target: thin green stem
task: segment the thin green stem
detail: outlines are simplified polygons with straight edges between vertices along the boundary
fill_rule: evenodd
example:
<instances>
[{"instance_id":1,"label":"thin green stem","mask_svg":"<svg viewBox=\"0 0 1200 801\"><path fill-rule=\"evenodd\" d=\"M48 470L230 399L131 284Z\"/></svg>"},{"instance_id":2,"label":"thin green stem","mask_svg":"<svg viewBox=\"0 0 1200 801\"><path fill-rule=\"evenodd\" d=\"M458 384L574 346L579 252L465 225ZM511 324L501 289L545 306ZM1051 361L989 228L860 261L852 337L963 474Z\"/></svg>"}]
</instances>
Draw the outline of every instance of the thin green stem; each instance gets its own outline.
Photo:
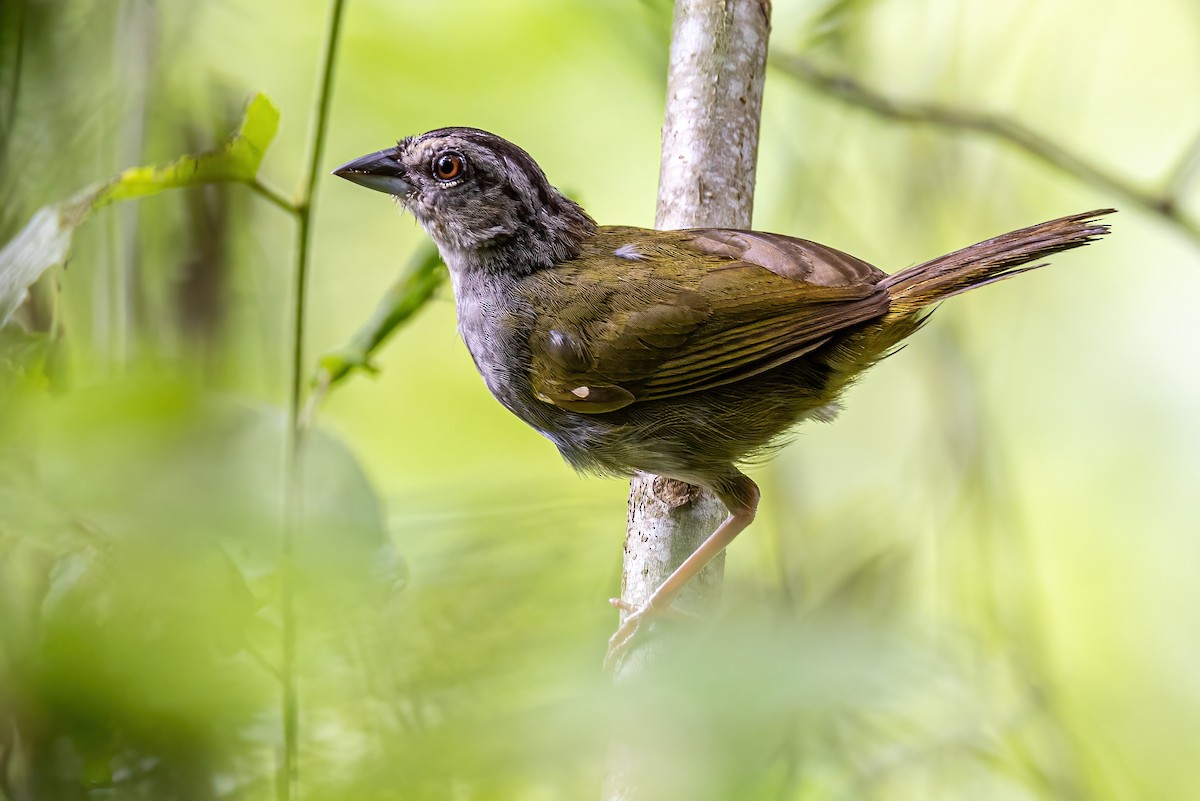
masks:
<instances>
[{"instance_id":1,"label":"thin green stem","mask_svg":"<svg viewBox=\"0 0 1200 801\"><path fill-rule=\"evenodd\" d=\"M345 0L330 0L329 24L323 56L320 87L313 113L312 127L310 131L310 147L307 172L303 186L299 206L303 208L307 207L311 208L323 153L327 128L325 124L332 99L333 73L340 36L340 30Z\"/></svg>"},{"instance_id":2,"label":"thin green stem","mask_svg":"<svg viewBox=\"0 0 1200 801\"><path fill-rule=\"evenodd\" d=\"M282 210L294 216L299 216L302 210L293 202L284 196L282 192L266 183L260 178L256 178L253 182L249 184L250 188L258 194Z\"/></svg>"},{"instance_id":3,"label":"thin green stem","mask_svg":"<svg viewBox=\"0 0 1200 801\"><path fill-rule=\"evenodd\" d=\"M303 518L300 507L303 481L301 456L305 429L302 418L303 402L304 339L308 278L311 259L312 227L316 183L323 152L333 88L333 77L345 0L331 0L315 104L311 118L306 171L299 196L295 203L289 203L277 192L258 182L254 186L256 191L280 207L290 210L297 218L296 265L292 312L291 365L286 473L284 491L284 518L280 564L282 618L282 679L283 756L277 781L277 797L282 801L298 798L299 702L296 662L297 625L295 603L295 536Z\"/></svg>"},{"instance_id":4,"label":"thin green stem","mask_svg":"<svg viewBox=\"0 0 1200 801\"><path fill-rule=\"evenodd\" d=\"M310 144L305 178L296 205L299 215L295 293L294 324L292 334L292 372L289 410L293 433L293 448L298 445L302 404L304 354L303 350L305 310L311 247L311 223L315 201L315 188L323 154L329 108L332 100L333 75L345 0L331 0L327 33L322 60L319 88L313 112L309 138Z\"/></svg>"}]
</instances>

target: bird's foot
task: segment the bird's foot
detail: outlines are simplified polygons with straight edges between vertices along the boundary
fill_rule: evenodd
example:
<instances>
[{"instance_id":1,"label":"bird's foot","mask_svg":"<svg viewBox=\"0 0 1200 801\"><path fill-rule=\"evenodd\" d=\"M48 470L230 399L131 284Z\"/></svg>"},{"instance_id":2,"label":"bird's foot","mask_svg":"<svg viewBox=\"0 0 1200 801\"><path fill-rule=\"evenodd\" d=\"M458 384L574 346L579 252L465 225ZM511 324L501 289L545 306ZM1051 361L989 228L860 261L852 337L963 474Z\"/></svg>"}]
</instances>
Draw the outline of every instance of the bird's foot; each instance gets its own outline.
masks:
<instances>
[{"instance_id":1,"label":"bird's foot","mask_svg":"<svg viewBox=\"0 0 1200 801\"><path fill-rule=\"evenodd\" d=\"M700 616L668 606L660 606L649 603L639 606L618 598L612 598L609 602L614 607L628 614L610 639L603 666L609 670L614 669L619 660L625 655L635 642L638 632L655 620L668 618L695 622L701 620Z\"/></svg>"},{"instance_id":2,"label":"bird's foot","mask_svg":"<svg viewBox=\"0 0 1200 801\"><path fill-rule=\"evenodd\" d=\"M635 636L648 616L649 606L636 607L615 597L609 601L613 606L628 613L622 621L615 633L610 637L603 667L607 670L614 670L618 662L632 645Z\"/></svg>"}]
</instances>

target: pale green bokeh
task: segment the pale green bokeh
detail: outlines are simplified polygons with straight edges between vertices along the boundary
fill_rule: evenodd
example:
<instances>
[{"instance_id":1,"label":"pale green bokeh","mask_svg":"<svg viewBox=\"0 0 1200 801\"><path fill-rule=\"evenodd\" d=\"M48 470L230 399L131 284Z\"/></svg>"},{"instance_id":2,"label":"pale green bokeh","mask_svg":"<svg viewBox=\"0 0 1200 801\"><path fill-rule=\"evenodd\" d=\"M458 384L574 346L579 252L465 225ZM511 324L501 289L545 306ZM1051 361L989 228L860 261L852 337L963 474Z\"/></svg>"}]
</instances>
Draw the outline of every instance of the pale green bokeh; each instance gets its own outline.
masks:
<instances>
[{"instance_id":1,"label":"pale green bokeh","mask_svg":"<svg viewBox=\"0 0 1200 801\"><path fill-rule=\"evenodd\" d=\"M1185 799L1200 783L1200 493L1200 246L1157 218L987 139L880 121L770 71L766 90L755 226L831 243L892 271L1009 229L1092 207L1121 206L1106 242L1056 258L1054 267L947 303L910 345L854 387L836 424L807 426L772 465L752 470L765 494L759 522L730 549L725 612L682 665L615 695L598 667L615 615L603 601L617 590L624 520L624 483L575 477L547 443L489 398L456 334L448 287L378 355L379 376L354 378L330 394L310 456L299 551L302 798L552 799L596 797L611 729L646 752L663 799ZM57 391L5 378L0 413L0 720L41 729L0 746L17 756L0 796L23 783L22 758L63 798L270 798L278 743L276 573L293 236L290 219L240 186L229 188L226 326L203 370L169 312L193 208L170 196L104 212L81 231L69 270L54 275L68 351ZM652 224L667 42L663 3L349 0L326 152L327 169L408 135L451 123L487 128L518 142L602 223ZM1155 186L1200 130L1200 15L1190 2L782 2L775 2L772 47L841 67L887 93L1011 115L1138 185ZM166 161L184 150L175 123L190 119L219 143L229 128L212 122L262 90L282 109L281 129L260 173L287 192L300 179L325 12L322 2L160 2L154 5L68 2L30 59L8 158L52 166L41 183L20 169L3 222L122 169L129 115L145 100L147 138L134 162ZM384 196L321 175L306 343L310 362L347 341L424 237ZM114 287L130 254L145 276L124 347ZM146 24L153 69L138 82L121 65ZM1183 207L1200 215L1196 184Z\"/></svg>"}]
</instances>

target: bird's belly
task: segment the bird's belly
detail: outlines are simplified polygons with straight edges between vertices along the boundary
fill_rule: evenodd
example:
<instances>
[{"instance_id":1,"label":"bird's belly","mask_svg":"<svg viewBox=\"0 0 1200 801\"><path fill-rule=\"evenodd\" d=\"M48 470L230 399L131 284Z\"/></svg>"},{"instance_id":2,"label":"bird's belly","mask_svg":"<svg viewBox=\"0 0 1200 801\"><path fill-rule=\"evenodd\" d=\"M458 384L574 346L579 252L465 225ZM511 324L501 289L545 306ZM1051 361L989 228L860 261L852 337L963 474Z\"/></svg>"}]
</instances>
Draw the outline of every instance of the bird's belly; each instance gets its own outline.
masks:
<instances>
[{"instance_id":1,"label":"bird's belly","mask_svg":"<svg viewBox=\"0 0 1200 801\"><path fill-rule=\"evenodd\" d=\"M620 428L619 422L608 417L572 413L537 399L533 390L529 370L525 365L531 364L525 334L528 326L510 325L480 313L477 302L464 298L460 303L460 334L486 386L493 396L512 413L552 442L568 462L578 470L603 473L622 473L630 471L621 458L609 458L615 429ZM462 320L471 320L471 325L463 325Z\"/></svg>"}]
</instances>

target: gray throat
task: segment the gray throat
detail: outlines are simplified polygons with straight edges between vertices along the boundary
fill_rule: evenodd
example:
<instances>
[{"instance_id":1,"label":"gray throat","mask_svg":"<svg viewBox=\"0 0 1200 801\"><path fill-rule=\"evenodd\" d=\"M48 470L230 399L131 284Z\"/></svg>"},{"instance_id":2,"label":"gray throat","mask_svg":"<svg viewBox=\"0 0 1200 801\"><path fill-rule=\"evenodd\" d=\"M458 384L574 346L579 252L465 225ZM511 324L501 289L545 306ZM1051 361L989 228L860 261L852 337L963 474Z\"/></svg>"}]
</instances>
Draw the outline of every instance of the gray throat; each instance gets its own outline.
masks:
<instances>
[{"instance_id":1,"label":"gray throat","mask_svg":"<svg viewBox=\"0 0 1200 801\"><path fill-rule=\"evenodd\" d=\"M464 274L476 272L521 278L538 270L555 266L578 256L584 242L595 234L598 226L581 207L559 194L556 202L533 210L526 208L490 228L471 231L468 237L460 231L438 230L436 226L426 228L449 267Z\"/></svg>"}]
</instances>

